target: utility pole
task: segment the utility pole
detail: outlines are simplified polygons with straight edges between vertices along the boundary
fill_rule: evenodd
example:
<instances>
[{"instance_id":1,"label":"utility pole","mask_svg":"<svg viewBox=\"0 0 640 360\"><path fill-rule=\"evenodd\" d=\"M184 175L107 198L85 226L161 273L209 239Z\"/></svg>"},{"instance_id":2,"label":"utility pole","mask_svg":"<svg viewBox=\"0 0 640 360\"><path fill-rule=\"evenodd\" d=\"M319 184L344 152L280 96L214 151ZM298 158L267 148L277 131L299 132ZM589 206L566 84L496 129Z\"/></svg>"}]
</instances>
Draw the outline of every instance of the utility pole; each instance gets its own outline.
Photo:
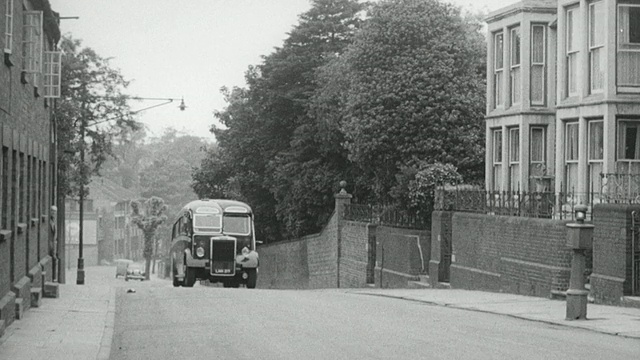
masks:
<instances>
[{"instance_id":1,"label":"utility pole","mask_svg":"<svg viewBox=\"0 0 640 360\"><path fill-rule=\"evenodd\" d=\"M79 245L77 273L77 278L76 285L84 285L85 281L84 263L83 254L84 211L84 205L85 189L83 181L84 181L85 165L85 129L86 123L84 114L86 105L83 101L81 108L80 139L81 143L80 156L80 164L81 180L79 192Z\"/></svg>"}]
</instances>

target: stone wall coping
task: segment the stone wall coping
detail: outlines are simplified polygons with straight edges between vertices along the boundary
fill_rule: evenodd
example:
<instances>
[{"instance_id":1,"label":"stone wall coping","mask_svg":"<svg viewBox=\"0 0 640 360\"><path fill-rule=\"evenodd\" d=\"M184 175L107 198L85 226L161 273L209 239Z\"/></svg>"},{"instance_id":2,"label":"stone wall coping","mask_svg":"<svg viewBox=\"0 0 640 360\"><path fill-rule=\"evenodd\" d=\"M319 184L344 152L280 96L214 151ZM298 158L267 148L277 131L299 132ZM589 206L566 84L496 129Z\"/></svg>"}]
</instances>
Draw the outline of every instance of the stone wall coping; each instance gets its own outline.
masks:
<instances>
[{"instance_id":1,"label":"stone wall coping","mask_svg":"<svg viewBox=\"0 0 640 360\"><path fill-rule=\"evenodd\" d=\"M10 230L8 230L2 229L4 230L0 230L0 242L6 241L11 239L13 234L14 233Z\"/></svg>"},{"instance_id":2,"label":"stone wall coping","mask_svg":"<svg viewBox=\"0 0 640 360\"><path fill-rule=\"evenodd\" d=\"M624 213L630 212L636 210L640 211L640 204L597 204L593 206L594 212L601 211L611 212Z\"/></svg>"}]
</instances>

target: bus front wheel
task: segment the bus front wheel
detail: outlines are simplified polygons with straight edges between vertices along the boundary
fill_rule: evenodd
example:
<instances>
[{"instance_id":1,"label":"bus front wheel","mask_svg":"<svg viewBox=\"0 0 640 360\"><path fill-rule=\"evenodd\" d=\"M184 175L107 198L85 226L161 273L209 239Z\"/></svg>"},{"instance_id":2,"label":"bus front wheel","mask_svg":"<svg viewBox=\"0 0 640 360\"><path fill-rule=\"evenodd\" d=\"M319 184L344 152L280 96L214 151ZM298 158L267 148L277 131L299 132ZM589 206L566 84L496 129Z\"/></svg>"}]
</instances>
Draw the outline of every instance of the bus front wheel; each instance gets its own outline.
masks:
<instances>
[{"instance_id":1,"label":"bus front wheel","mask_svg":"<svg viewBox=\"0 0 640 360\"><path fill-rule=\"evenodd\" d=\"M247 269L246 271L248 276L246 285L248 289L253 289L256 287L257 283L257 269L253 268L254 269Z\"/></svg>"},{"instance_id":2,"label":"bus front wheel","mask_svg":"<svg viewBox=\"0 0 640 360\"><path fill-rule=\"evenodd\" d=\"M193 287L196 281L196 273L195 269L185 266L184 282L183 286L188 287Z\"/></svg>"},{"instance_id":3,"label":"bus front wheel","mask_svg":"<svg viewBox=\"0 0 640 360\"><path fill-rule=\"evenodd\" d=\"M172 279L173 285L174 287L178 287L182 284L181 283L178 277L178 271L177 267L175 263L175 259L172 257L171 261Z\"/></svg>"}]
</instances>

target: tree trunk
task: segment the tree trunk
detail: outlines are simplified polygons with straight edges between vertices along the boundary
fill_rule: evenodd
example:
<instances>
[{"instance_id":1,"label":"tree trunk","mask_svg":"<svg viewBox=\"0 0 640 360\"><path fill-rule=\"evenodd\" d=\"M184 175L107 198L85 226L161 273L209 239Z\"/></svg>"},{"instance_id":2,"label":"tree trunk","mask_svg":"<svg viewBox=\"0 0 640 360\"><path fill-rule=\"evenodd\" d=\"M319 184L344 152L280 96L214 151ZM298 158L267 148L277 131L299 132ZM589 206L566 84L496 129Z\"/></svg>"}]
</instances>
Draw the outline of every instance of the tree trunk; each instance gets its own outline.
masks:
<instances>
[{"instance_id":1,"label":"tree trunk","mask_svg":"<svg viewBox=\"0 0 640 360\"><path fill-rule=\"evenodd\" d=\"M143 253L145 260L145 279L149 281L150 275L150 271L151 259L153 252L153 246L154 232L156 231L152 231L146 230L148 231L144 231L144 248Z\"/></svg>"},{"instance_id":2,"label":"tree trunk","mask_svg":"<svg viewBox=\"0 0 640 360\"><path fill-rule=\"evenodd\" d=\"M156 265L156 261L158 254L158 242L154 235L154 247L153 260L152 273L155 274Z\"/></svg>"}]
</instances>

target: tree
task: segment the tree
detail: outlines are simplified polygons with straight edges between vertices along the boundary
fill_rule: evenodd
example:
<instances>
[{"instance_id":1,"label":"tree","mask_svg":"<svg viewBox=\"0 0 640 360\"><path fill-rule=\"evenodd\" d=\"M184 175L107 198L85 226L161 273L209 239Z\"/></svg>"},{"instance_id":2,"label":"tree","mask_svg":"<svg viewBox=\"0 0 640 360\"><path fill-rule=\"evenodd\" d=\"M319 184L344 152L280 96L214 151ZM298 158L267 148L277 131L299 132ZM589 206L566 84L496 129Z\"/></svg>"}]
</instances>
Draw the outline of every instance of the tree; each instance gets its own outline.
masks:
<instances>
[{"instance_id":1,"label":"tree","mask_svg":"<svg viewBox=\"0 0 640 360\"><path fill-rule=\"evenodd\" d=\"M152 197L145 200L138 201L138 200L131 201L131 210L132 208L131 219L132 223L142 230L144 235L144 246L143 255L145 259L145 277L148 281L150 274L150 268L157 227L166 221L167 218L165 214L167 207L162 198L156 197Z\"/></svg>"},{"instance_id":2,"label":"tree","mask_svg":"<svg viewBox=\"0 0 640 360\"><path fill-rule=\"evenodd\" d=\"M318 142L307 145L308 132L315 129L314 120L307 115L309 100L316 88L316 71L334 56L341 53L351 41L362 21L360 12L366 7L355 0L314 0L309 11L301 15L299 23L291 32L282 47L265 57L263 63L255 67L250 67L246 74L248 89L223 90L229 106L215 115L226 128L213 130L219 143L220 151L217 160L223 161L229 175L227 179L218 182L215 188L224 188L233 180L234 187L240 190L240 196L255 208L257 230L268 242L294 236L300 232L317 228L318 215L329 213L331 208L327 201L332 195L332 184L337 182L332 166L322 165L328 172L316 168L314 163L305 163ZM202 191L208 190L202 184L204 180L200 175L195 186ZM211 166L220 165L220 161L208 161L205 165ZM299 184L296 190L291 189L291 184ZM318 202L315 195L323 196ZM204 170L199 175L212 172ZM288 165L297 162L295 166Z\"/></svg>"},{"instance_id":3,"label":"tree","mask_svg":"<svg viewBox=\"0 0 640 360\"><path fill-rule=\"evenodd\" d=\"M54 110L58 143L58 193L63 197L78 194L89 182L92 175L98 174L103 163L111 153L112 140L116 137L139 128L140 124L133 119L124 92L129 84L120 73L118 69L110 68L108 60L100 56L90 48L83 48L80 40L67 36L61 38L60 47L63 53L62 66L61 97ZM86 155L86 159L81 159L82 152Z\"/></svg>"},{"instance_id":4,"label":"tree","mask_svg":"<svg viewBox=\"0 0 640 360\"><path fill-rule=\"evenodd\" d=\"M402 166L416 167L419 160L455 165L467 181L481 178L483 173L484 135L484 78L485 44L477 22L463 17L457 7L434 0L385 0L374 5L365 24L345 53L339 60L341 73L334 73L344 85L340 128L345 137L344 143L351 159L370 181L370 190L380 202L391 201L389 193Z\"/></svg>"}]
</instances>

